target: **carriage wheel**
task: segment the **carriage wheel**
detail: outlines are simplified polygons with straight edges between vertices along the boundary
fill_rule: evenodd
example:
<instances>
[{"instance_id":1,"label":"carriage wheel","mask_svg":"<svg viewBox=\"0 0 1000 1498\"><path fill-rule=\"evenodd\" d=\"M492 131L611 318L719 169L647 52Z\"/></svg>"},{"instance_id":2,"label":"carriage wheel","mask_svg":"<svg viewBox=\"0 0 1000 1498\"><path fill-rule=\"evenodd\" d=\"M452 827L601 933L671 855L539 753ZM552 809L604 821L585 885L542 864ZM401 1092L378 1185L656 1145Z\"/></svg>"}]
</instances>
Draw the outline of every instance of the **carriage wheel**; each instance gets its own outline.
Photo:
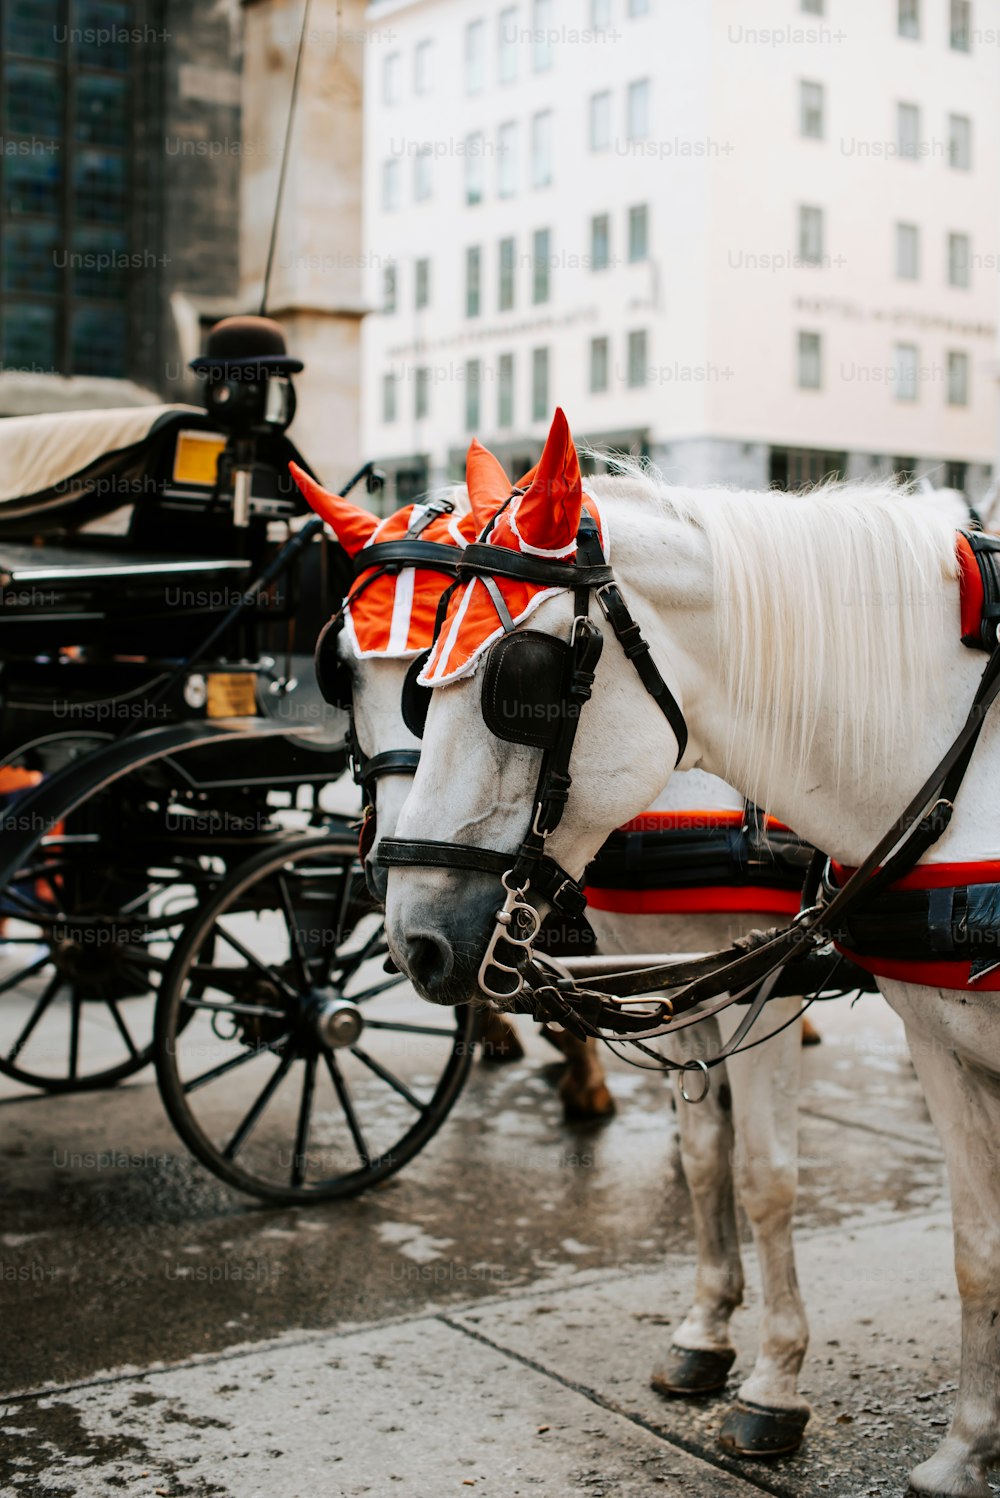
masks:
<instances>
[{"instance_id":1,"label":"carriage wheel","mask_svg":"<svg viewBox=\"0 0 1000 1498\"><path fill-rule=\"evenodd\" d=\"M341 836L299 839L250 860L220 885L177 943L156 1007L156 1063L163 1102L179 1134L195 1156L225 1182L272 1203L291 1203L353 1196L397 1171L426 1144L444 1121L467 1075L474 1045L475 1017L470 1008L431 1010L407 989L400 974L387 975L381 962L387 952L380 913L368 898L353 842Z\"/></svg>"},{"instance_id":2,"label":"carriage wheel","mask_svg":"<svg viewBox=\"0 0 1000 1498\"><path fill-rule=\"evenodd\" d=\"M141 1070L152 1059L154 999L173 944L199 900L199 888L208 875L199 867L180 875L177 870L126 872L103 860L93 850L61 846L55 838L3 892L0 902L0 994L23 999L23 1012L5 1004L0 1039L0 1072L20 1083L58 1094L108 1087Z\"/></svg>"}]
</instances>

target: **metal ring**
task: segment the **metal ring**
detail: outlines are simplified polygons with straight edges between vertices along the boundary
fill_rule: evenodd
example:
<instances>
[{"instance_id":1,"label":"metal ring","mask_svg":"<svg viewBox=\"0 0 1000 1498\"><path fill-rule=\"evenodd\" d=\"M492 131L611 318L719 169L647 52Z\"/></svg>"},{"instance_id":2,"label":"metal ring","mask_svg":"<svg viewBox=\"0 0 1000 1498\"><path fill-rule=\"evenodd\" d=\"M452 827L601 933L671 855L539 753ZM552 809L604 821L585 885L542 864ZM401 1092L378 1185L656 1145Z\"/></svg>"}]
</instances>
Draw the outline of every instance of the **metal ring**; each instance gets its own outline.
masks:
<instances>
[{"instance_id":1,"label":"metal ring","mask_svg":"<svg viewBox=\"0 0 1000 1498\"><path fill-rule=\"evenodd\" d=\"M710 1091L711 1079L709 1070L705 1062L699 1059L695 1059L686 1063L681 1069L682 1077L679 1089L683 1100L690 1104L696 1104L704 1101ZM686 1086L682 1074L692 1070L701 1072L703 1080L703 1089L697 1096L690 1096L686 1090Z\"/></svg>"}]
</instances>

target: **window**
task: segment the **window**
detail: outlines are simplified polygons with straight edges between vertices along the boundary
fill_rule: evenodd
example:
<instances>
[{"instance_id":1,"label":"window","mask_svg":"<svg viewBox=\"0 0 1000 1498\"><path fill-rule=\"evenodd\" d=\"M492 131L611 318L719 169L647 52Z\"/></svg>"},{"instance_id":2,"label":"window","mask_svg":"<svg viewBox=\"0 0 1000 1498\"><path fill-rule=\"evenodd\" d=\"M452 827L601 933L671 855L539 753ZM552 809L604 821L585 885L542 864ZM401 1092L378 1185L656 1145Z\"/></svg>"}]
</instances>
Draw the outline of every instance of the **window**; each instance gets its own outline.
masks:
<instances>
[{"instance_id":1,"label":"window","mask_svg":"<svg viewBox=\"0 0 1000 1498\"><path fill-rule=\"evenodd\" d=\"M629 84L627 94L627 108L626 133L628 141L637 141L647 138L649 133L649 107L650 85L648 80L639 80Z\"/></svg>"},{"instance_id":2,"label":"window","mask_svg":"<svg viewBox=\"0 0 1000 1498\"><path fill-rule=\"evenodd\" d=\"M607 269L610 261L610 220L607 214L591 217L591 270L596 271Z\"/></svg>"},{"instance_id":3,"label":"window","mask_svg":"<svg viewBox=\"0 0 1000 1498\"><path fill-rule=\"evenodd\" d=\"M963 493L966 488L968 473L968 464L960 460L950 460L945 463L943 477L943 486Z\"/></svg>"},{"instance_id":4,"label":"window","mask_svg":"<svg viewBox=\"0 0 1000 1498\"><path fill-rule=\"evenodd\" d=\"M384 268L383 275L383 313L394 313L397 309L397 270L395 265L389 265Z\"/></svg>"},{"instance_id":5,"label":"window","mask_svg":"<svg viewBox=\"0 0 1000 1498\"><path fill-rule=\"evenodd\" d=\"M480 20L466 24L465 35L465 85L467 94L474 94L482 91L485 81L485 61L486 49L485 22Z\"/></svg>"},{"instance_id":6,"label":"window","mask_svg":"<svg viewBox=\"0 0 1000 1498\"><path fill-rule=\"evenodd\" d=\"M972 124L970 118L962 115L949 114L949 164L952 168L960 170L972 170Z\"/></svg>"},{"instance_id":7,"label":"window","mask_svg":"<svg viewBox=\"0 0 1000 1498\"><path fill-rule=\"evenodd\" d=\"M970 0L951 0L950 9L950 46L954 50L970 53L972 40L971 7Z\"/></svg>"},{"instance_id":8,"label":"window","mask_svg":"<svg viewBox=\"0 0 1000 1498\"><path fill-rule=\"evenodd\" d=\"M393 53L386 56L383 62L383 103L388 106L396 105L400 100L401 90L402 56L398 53Z\"/></svg>"},{"instance_id":9,"label":"window","mask_svg":"<svg viewBox=\"0 0 1000 1498\"><path fill-rule=\"evenodd\" d=\"M798 331L798 360L797 381L799 389L819 389L821 385L821 357L822 353L821 334L814 332Z\"/></svg>"},{"instance_id":10,"label":"window","mask_svg":"<svg viewBox=\"0 0 1000 1498\"><path fill-rule=\"evenodd\" d=\"M415 369L414 398L414 419L419 420L424 419L429 415L430 397L430 369L426 366Z\"/></svg>"},{"instance_id":11,"label":"window","mask_svg":"<svg viewBox=\"0 0 1000 1498\"><path fill-rule=\"evenodd\" d=\"M648 13L650 6L650 0L628 0L628 15L631 17L637 17Z\"/></svg>"},{"instance_id":12,"label":"window","mask_svg":"<svg viewBox=\"0 0 1000 1498\"><path fill-rule=\"evenodd\" d=\"M969 358L967 352L951 350L947 354L947 403L953 406L967 406L969 402Z\"/></svg>"},{"instance_id":13,"label":"window","mask_svg":"<svg viewBox=\"0 0 1000 1498\"><path fill-rule=\"evenodd\" d=\"M947 241L948 275L948 282L950 286L966 289L971 286L971 239L966 233L949 233Z\"/></svg>"},{"instance_id":14,"label":"window","mask_svg":"<svg viewBox=\"0 0 1000 1498\"><path fill-rule=\"evenodd\" d=\"M508 122L499 126L497 141L497 190L499 198L507 198L513 196L517 189L516 134L517 128L515 122Z\"/></svg>"},{"instance_id":15,"label":"window","mask_svg":"<svg viewBox=\"0 0 1000 1498\"><path fill-rule=\"evenodd\" d=\"M918 387L918 349L916 345L908 344L896 344L894 350L895 392L896 400L904 402L916 402Z\"/></svg>"},{"instance_id":16,"label":"window","mask_svg":"<svg viewBox=\"0 0 1000 1498\"><path fill-rule=\"evenodd\" d=\"M602 393L608 390L609 362L609 341L607 336L590 339L589 375L589 387L591 393Z\"/></svg>"},{"instance_id":17,"label":"window","mask_svg":"<svg viewBox=\"0 0 1000 1498\"><path fill-rule=\"evenodd\" d=\"M511 310L515 303L515 238L504 238L499 245L498 272L498 310L502 311Z\"/></svg>"},{"instance_id":18,"label":"window","mask_svg":"<svg viewBox=\"0 0 1000 1498\"><path fill-rule=\"evenodd\" d=\"M133 223L137 206L133 183L141 181L144 163L133 160L139 142L132 109L141 84L130 77L132 47L114 37L119 25L125 38L134 7L121 3L69 8L44 0L9 0L0 21L0 167L3 177L0 254L0 367L121 378L132 371L147 318L133 334L128 313L142 314L142 306L131 307L133 286L145 299L161 290L152 260L138 277L124 270L141 229ZM105 26L81 31L83 41L66 43L65 23L103 21Z\"/></svg>"},{"instance_id":19,"label":"window","mask_svg":"<svg viewBox=\"0 0 1000 1498\"><path fill-rule=\"evenodd\" d=\"M548 419L549 411L549 349L539 348L532 351L532 420L537 421Z\"/></svg>"},{"instance_id":20,"label":"window","mask_svg":"<svg viewBox=\"0 0 1000 1498\"><path fill-rule=\"evenodd\" d=\"M465 365L465 430L473 431L479 427L481 407L481 362L477 359L467 361Z\"/></svg>"},{"instance_id":21,"label":"window","mask_svg":"<svg viewBox=\"0 0 1000 1498\"><path fill-rule=\"evenodd\" d=\"M479 316L481 311L481 251L479 247L471 247L466 249L466 273L465 306L466 316L470 318Z\"/></svg>"},{"instance_id":22,"label":"window","mask_svg":"<svg viewBox=\"0 0 1000 1498\"><path fill-rule=\"evenodd\" d=\"M824 253L824 217L822 208L810 206L799 206L799 259L806 265L822 265Z\"/></svg>"},{"instance_id":23,"label":"window","mask_svg":"<svg viewBox=\"0 0 1000 1498\"><path fill-rule=\"evenodd\" d=\"M432 161L431 148L423 145L418 151L414 161L414 197L417 202L427 201L432 195Z\"/></svg>"},{"instance_id":24,"label":"window","mask_svg":"<svg viewBox=\"0 0 1000 1498\"><path fill-rule=\"evenodd\" d=\"M382 206L385 211L394 211L399 208L401 196L401 161L397 158L383 163L382 176Z\"/></svg>"},{"instance_id":25,"label":"window","mask_svg":"<svg viewBox=\"0 0 1000 1498\"><path fill-rule=\"evenodd\" d=\"M773 487L792 492L807 486L811 487L826 479L838 479L846 476L847 464L846 453L830 453L820 450L771 447L769 455L769 484Z\"/></svg>"},{"instance_id":26,"label":"window","mask_svg":"<svg viewBox=\"0 0 1000 1498\"><path fill-rule=\"evenodd\" d=\"M416 45L414 53L414 85L415 93L419 95L426 95L431 91L432 83L432 40L424 40Z\"/></svg>"},{"instance_id":27,"label":"window","mask_svg":"<svg viewBox=\"0 0 1000 1498\"><path fill-rule=\"evenodd\" d=\"M591 96L589 104L589 134L591 151L596 152L609 150L611 143L611 91L604 91Z\"/></svg>"},{"instance_id":28,"label":"window","mask_svg":"<svg viewBox=\"0 0 1000 1498\"><path fill-rule=\"evenodd\" d=\"M824 0L801 0L801 10L805 13L820 15L824 15Z\"/></svg>"},{"instance_id":29,"label":"window","mask_svg":"<svg viewBox=\"0 0 1000 1498\"><path fill-rule=\"evenodd\" d=\"M500 11L498 23L498 74L500 83L508 83L514 81L517 76L518 46L518 13L516 7L508 7Z\"/></svg>"},{"instance_id":30,"label":"window","mask_svg":"<svg viewBox=\"0 0 1000 1498\"><path fill-rule=\"evenodd\" d=\"M801 137L820 139L824 137L824 86L817 82L802 80L800 84L800 133Z\"/></svg>"},{"instance_id":31,"label":"window","mask_svg":"<svg viewBox=\"0 0 1000 1498\"><path fill-rule=\"evenodd\" d=\"M628 334L627 353L627 383L629 388L640 388L647 384L647 335L644 331L633 331Z\"/></svg>"},{"instance_id":32,"label":"window","mask_svg":"<svg viewBox=\"0 0 1000 1498\"><path fill-rule=\"evenodd\" d=\"M596 30L606 30L610 24L611 16L611 0L591 0L590 13L590 23L592 28Z\"/></svg>"},{"instance_id":33,"label":"window","mask_svg":"<svg viewBox=\"0 0 1000 1498\"><path fill-rule=\"evenodd\" d=\"M898 150L901 157L913 159L919 155L920 147L920 106L900 102L897 106L897 134Z\"/></svg>"},{"instance_id":34,"label":"window","mask_svg":"<svg viewBox=\"0 0 1000 1498\"><path fill-rule=\"evenodd\" d=\"M919 7L919 0L897 0L897 33L902 37L919 39L920 30Z\"/></svg>"},{"instance_id":35,"label":"window","mask_svg":"<svg viewBox=\"0 0 1000 1498\"><path fill-rule=\"evenodd\" d=\"M383 376L382 387L382 418L384 423L391 424L396 420L397 412L397 380L394 374L389 373Z\"/></svg>"},{"instance_id":36,"label":"window","mask_svg":"<svg viewBox=\"0 0 1000 1498\"><path fill-rule=\"evenodd\" d=\"M415 261L415 308L419 310L427 307L430 302L430 261L424 257Z\"/></svg>"},{"instance_id":37,"label":"window","mask_svg":"<svg viewBox=\"0 0 1000 1498\"><path fill-rule=\"evenodd\" d=\"M553 12L552 0L533 0L532 15L533 66L535 72L549 71L553 63L553 46L552 42Z\"/></svg>"},{"instance_id":38,"label":"window","mask_svg":"<svg viewBox=\"0 0 1000 1498\"><path fill-rule=\"evenodd\" d=\"M896 276L900 279L916 281L919 277L919 229L915 224L896 223Z\"/></svg>"},{"instance_id":39,"label":"window","mask_svg":"<svg viewBox=\"0 0 1000 1498\"><path fill-rule=\"evenodd\" d=\"M497 423L500 428L512 427L514 417L514 358L512 352L499 355L497 385L498 392L497 405Z\"/></svg>"},{"instance_id":40,"label":"window","mask_svg":"<svg viewBox=\"0 0 1000 1498\"><path fill-rule=\"evenodd\" d=\"M649 251L648 224L648 207L644 204L630 207L628 214L628 258L630 263L645 261L648 257Z\"/></svg>"},{"instance_id":41,"label":"window","mask_svg":"<svg viewBox=\"0 0 1000 1498\"><path fill-rule=\"evenodd\" d=\"M532 119L531 139L532 159L532 187L543 188L551 185L553 176L552 152L553 148L552 122L553 118L550 109L535 114Z\"/></svg>"},{"instance_id":42,"label":"window","mask_svg":"<svg viewBox=\"0 0 1000 1498\"><path fill-rule=\"evenodd\" d=\"M485 140L481 131L466 136L464 144L465 152L465 205L477 205L483 201L485 190Z\"/></svg>"},{"instance_id":43,"label":"window","mask_svg":"<svg viewBox=\"0 0 1000 1498\"><path fill-rule=\"evenodd\" d=\"M536 305L545 303L549 300L550 288L551 238L549 229L535 231L533 235L532 254L532 302Z\"/></svg>"}]
</instances>

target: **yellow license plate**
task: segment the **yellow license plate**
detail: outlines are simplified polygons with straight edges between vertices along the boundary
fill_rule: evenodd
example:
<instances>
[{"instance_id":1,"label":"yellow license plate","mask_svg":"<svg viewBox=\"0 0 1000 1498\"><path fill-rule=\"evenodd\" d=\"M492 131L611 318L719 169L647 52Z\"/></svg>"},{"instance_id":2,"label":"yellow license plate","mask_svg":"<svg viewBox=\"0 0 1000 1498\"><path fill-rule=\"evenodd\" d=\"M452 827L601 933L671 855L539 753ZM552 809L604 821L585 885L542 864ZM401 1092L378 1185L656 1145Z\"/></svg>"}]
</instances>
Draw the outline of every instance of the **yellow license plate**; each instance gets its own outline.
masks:
<instances>
[{"instance_id":1,"label":"yellow license plate","mask_svg":"<svg viewBox=\"0 0 1000 1498\"><path fill-rule=\"evenodd\" d=\"M225 438L217 434L194 431L183 431L178 434L174 457L173 478L174 483L212 487L216 480L218 460L225 447Z\"/></svg>"},{"instance_id":2,"label":"yellow license plate","mask_svg":"<svg viewBox=\"0 0 1000 1498\"><path fill-rule=\"evenodd\" d=\"M209 673L207 679L206 715L210 718L224 718L256 715L256 678L252 672L234 673Z\"/></svg>"}]
</instances>

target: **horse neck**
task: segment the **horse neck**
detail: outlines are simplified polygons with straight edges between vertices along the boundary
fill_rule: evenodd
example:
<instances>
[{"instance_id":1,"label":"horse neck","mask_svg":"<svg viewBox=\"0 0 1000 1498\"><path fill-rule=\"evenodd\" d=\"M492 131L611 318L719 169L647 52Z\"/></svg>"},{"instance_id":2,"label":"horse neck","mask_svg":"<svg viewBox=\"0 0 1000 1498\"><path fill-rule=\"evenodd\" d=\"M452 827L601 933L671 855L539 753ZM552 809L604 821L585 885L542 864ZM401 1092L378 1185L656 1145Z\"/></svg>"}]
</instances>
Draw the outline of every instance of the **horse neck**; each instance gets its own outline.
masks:
<instances>
[{"instance_id":1,"label":"horse neck","mask_svg":"<svg viewBox=\"0 0 1000 1498\"><path fill-rule=\"evenodd\" d=\"M917 723L900 723L899 744L891 764L875 753L860 721L859 750L846 759L834 753L844 718L853 727L854 703L841 700L820 673L815 704L815 729L800 763L800 745L793 734L776 732L769 742L767 763L753 762L751 723L742 716L721 657L726 640L725 600L716 595L708 543L690 522L645 514L640 529L627 536L616 530L615 565L631 598L642 595L637 612L653 647L654 657L673 668L691 735L682 768L699 767L721 777L816 845L847 863L858 863L926 777L956 735L968 709L984 659L959 644L957 586L942 578L940 606L946 607L949 588L954 595L954 629L944 628L928 642L938 658L928 661L930 679L944 684L941 694L928 701ZM892 596L887 599L884 640L893 638ZM751 583L773 588L775 579L763 573ZM838 618L819 620L822 629L836 630ZM761 647L742 639L739 647L746 651ZM983 775L986 755L980 757L976 775ZM884 648L875 631L870 648Z\"/></svg>"}]
</instances>

